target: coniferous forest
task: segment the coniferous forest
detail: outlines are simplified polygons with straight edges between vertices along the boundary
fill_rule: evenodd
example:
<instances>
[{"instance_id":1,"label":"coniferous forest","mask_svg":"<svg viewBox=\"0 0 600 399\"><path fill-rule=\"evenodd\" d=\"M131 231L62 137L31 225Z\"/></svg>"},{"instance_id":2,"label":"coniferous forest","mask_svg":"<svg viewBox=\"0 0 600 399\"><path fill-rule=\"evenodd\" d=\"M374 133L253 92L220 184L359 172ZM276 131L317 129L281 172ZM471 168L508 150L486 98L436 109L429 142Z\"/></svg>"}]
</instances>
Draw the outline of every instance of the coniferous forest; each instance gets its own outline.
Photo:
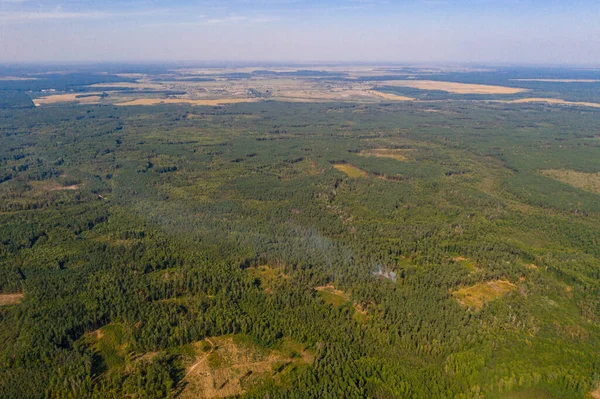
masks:
<instances>
[{"instance_id":1,"label":"coniferous forest","mask_svg":"<svg viewBox=\"0 0 600 399\"><path fill-rule=\"evenodd\" d=\"M213 397L298 398L585 398L598 388L600 372L600 109L572 106L454 101L357 103L268 101L211 106L176 104L137 106L55 104L33 108L21 92L3 100L20 106L0 108L0 398L171 398L204 397L197 384L211 376Z\"/></svg>"}]
</instances>

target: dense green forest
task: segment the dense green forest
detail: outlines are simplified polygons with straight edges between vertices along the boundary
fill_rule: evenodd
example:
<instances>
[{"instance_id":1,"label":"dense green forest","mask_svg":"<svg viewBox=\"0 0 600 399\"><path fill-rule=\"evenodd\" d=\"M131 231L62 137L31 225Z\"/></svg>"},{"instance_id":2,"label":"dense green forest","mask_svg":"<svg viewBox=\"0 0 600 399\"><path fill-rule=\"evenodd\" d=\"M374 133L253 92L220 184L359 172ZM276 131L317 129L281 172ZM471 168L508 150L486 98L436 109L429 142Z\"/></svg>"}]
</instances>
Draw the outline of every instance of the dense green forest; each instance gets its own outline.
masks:
<instances>
[{"instance_id":1,"label":"dense green forest","mask_svg":"<svg viewBox=\"0 0 600 399\"><path fill-rule=\"evenodd\" d=\"M306 366L292 367L243 391L247 398L583 398L599 387L600 370L600 191L549 174L545 171L573 171L592 180L600 170L600 109L532 104L489 104L458 101L366 104L334 103L263 102L213 107L173 105L119 107L103 105L64 105L0 110L0 296L21 298L0 308L0 398L173 398L185 391L190 346L209 337L246 336L256 347L278 349L291 339L315 356ZM257 269L262 266L278 275L270 280ZM332 286L343 295L315 289ZM481 291L473 297L460 297L474 288ZM491 291L501 281L506 291Z\"/></svg>"}]
</instances>

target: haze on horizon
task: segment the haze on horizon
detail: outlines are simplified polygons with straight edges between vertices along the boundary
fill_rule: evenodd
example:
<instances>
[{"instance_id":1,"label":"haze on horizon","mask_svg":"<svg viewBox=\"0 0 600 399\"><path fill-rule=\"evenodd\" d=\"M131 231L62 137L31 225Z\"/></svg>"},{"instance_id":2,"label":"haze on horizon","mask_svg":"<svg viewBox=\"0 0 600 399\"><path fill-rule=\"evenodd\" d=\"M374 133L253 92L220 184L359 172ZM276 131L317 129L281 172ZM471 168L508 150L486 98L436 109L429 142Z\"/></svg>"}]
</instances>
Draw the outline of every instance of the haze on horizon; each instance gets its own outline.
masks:
<instances>
[{"instance_id":1,"label":"haze on horizon","mask_svg":"<svg viewBox=\"0 0 600 399\"><path fill-rule=\"evenodd\" d=\"M32 62L155 61L198 61L359 62L457 62L486 63L600 65L600 0L408 0L404 1L356 0L299 1L295 0L222 0L127 1L105 0L98 1L52 0L0 0L0 63Z\"/></svg>"}]
</instances>

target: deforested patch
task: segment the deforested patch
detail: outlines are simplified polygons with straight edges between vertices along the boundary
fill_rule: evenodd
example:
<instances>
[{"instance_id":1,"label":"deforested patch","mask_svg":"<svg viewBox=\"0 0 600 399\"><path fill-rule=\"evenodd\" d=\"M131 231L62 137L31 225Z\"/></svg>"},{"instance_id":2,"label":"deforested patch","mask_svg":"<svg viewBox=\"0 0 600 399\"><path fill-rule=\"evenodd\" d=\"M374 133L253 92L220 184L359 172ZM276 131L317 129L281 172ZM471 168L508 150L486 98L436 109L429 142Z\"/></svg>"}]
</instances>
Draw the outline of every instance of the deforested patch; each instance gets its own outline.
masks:
<instances>
[{"instance_id":1,"label":"deforested patch","mask_svg":"<svg viewBox=\"0 0 600 399\"><path fill-rule=\"evenodd\" d=\"M544 170L540 171L541 174L583 190L589 191L596 194L600 194L600 172L594 173L583 172L572 170L566 170L551 169L549 170Z\"/></svg>"},{"instance_id":2,"label":"deforested patch","mask_svg":"<svg viewBox=\"0 0 600 399\"><path fill-rule=\"evenodd\" d=\"M469 287L464 287L452 292L452 294L462 306L469 308L480 309L487 303L491 301L505 296L512 292L516 291L517 287L508 281L504 280L496 280L479 283Z\"/></svg>"}]
</instances>

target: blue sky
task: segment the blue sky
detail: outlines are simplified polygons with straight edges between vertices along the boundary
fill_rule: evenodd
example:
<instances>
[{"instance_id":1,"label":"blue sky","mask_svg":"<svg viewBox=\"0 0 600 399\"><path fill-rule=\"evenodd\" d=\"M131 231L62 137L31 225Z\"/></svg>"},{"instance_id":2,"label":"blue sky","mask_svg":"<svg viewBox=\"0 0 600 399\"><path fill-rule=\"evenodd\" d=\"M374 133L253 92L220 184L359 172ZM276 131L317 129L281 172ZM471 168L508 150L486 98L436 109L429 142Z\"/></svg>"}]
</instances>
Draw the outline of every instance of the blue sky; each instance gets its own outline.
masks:
<instances>
[{"instance_id":1,"label":"blue sky","mask_svg":"<svg viewBox=\"0 0 600 399\"><path fill-rule=\"evenodd\" d=\"M295 0L243 0L105 1L0 0L0 63L28 61L237 61L328 62L339 61L429 63L461 63L564 64L600 65L600 0L344 0L305 1Z\"/></svg>"}]
</instances>

